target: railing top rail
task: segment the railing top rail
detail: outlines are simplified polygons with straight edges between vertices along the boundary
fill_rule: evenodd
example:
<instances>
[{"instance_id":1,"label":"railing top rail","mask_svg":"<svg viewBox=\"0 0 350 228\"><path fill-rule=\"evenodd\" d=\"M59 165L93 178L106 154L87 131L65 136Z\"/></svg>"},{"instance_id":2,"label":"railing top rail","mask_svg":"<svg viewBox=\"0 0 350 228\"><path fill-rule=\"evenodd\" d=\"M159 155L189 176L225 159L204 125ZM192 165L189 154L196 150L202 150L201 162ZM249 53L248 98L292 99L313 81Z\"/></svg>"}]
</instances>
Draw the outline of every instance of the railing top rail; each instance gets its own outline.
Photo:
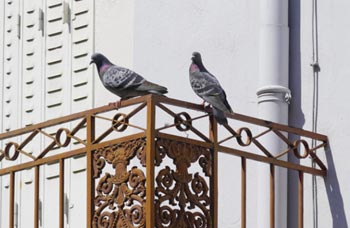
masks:
<instances>
[{"instance_id":1,"label":"railing top rail","mask_svg":"<svg viewBox=\"0 0 350 228\"><path fill-rule=\"evenodd\" d=\"M2 140L31 132L35 130L48 127L83 118L87 116L94 115L105 112L115 109L114 106L105 105L103 106L80 112L72 114L62 117L53 119L23 128L0 134L0 140ZM237 113L233 114L227 114L227 117L231 119L265 127L267 128L274 129L317 140L328 142L327 136L322 134L316 133L306 130L276 123L269 121L248 116ZM193 110L205 112L211 112L211 109L205 108L201 105L170 98L164 96L152 95L146 95L148 96L139 97L127 100L121 101L121 108L145 102L149 102L151 99L155 100L155 103L163 103L181 107Z\"/></svg>"}]
</instances>

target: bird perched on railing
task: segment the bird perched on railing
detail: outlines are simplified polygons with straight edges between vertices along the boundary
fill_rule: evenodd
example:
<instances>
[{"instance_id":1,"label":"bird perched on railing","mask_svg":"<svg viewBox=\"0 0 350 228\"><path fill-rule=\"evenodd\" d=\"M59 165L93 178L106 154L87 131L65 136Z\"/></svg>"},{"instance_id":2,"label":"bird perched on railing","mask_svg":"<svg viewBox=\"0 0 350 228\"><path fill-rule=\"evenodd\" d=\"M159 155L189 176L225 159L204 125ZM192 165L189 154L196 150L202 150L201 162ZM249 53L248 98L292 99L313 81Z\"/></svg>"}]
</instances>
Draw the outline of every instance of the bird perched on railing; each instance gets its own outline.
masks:
<instances>
[{"instance_id":1,"label":"bird perched on railing","mask_svg":"<svg viewBox=\"0 0 350 228\"><path fill-rule=\"evenodd\" d=\"M227 125L227 119L224 112L233 113L232 109L227 101L225 92L221 86L218 80L204 67L200 53L194 52L192 55L192 62L189 69L189 77L192 88L196 94L204 100L203 104L207 102L212 105L213 113L214 117L219 124L223 125Z\"/></svg>"},{"instance_id":2,"label":"bird perched on railing","mask_svg":"<svg viewBox=\"0 0 350 228\"><path fill-rule=\"evenodd\" d=\"M138 74L129 69L125 68L115 65L108 60L105 56L99 53L96 53L91 56L91 60L90 64L95 63L97 67L98 73L102 83L106 89L120 97L122 101L123 100L138 96L141 96L149 94L157 94L162 95L168 92L166 87L153 83L148 81ZM120 106L120 101L109 104L115 104L118 109Z\"/></svg>"}]
</instances>

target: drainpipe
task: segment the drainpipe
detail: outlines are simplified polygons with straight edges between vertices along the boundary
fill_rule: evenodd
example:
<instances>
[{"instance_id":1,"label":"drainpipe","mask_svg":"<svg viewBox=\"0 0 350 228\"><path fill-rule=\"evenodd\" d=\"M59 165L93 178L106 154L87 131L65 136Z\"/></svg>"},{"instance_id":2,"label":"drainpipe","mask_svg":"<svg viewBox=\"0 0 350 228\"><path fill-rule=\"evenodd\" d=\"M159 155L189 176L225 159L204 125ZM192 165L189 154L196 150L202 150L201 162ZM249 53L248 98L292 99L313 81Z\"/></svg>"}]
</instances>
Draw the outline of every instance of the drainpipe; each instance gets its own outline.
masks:
<instances>
[{"instance_id":1,"label":"drainpipe","mask_svg":"<svg viewBox=\"0 0 350 228\"><path fill-rule=\"evenodd\" d=\"M291 96L288 86L289 31L288 24L288 0L260 0L260 20L259 69L259 89L257 90L259 118L283 124L288 124L288 106ZM274 208L275 214L273 219L274 223L270 223L270 208L270 181L271 167L262 163L257 167L258 171L257 226L262 228L271 227L287 227L287 170L275 167L274 170L274 187L275 199ZM286 149L285 143L274 135L270 134L261 138L262 144L274 155ZM287 156L281 158L286 160Z\"/></svg>"}]
</instances>

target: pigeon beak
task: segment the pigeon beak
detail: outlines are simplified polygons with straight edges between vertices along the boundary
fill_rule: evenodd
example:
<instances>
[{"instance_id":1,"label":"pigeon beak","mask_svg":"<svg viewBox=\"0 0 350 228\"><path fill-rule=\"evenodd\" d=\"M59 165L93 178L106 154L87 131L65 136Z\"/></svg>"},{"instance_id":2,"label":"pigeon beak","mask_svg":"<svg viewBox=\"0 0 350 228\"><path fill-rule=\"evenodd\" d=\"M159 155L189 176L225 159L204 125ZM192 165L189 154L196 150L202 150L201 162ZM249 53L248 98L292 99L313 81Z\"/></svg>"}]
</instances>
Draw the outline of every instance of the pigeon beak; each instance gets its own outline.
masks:
<instances>
[{"instance_id":1,"label":"pigeon beak","mask_svg":"<svg viewBox=\"0 0 350 228\"><path fill-rule=\"evenodd\" d=\"M89 64L90 65L95 62L92 60L91 60Z\"/></svg>"}]
</instances>

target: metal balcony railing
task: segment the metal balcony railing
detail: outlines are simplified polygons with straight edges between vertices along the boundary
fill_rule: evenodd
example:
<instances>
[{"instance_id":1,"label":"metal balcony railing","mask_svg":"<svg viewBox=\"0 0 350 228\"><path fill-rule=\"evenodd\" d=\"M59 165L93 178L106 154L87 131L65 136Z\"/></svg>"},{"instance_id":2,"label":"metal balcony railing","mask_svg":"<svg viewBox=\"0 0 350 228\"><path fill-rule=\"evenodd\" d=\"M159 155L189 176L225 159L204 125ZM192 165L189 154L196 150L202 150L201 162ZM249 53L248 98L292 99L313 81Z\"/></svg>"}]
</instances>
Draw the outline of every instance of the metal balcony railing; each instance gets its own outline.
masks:
<instances>
[{"instance_id":1,"label":"metal balcony railing","mask_svg":"<svg viewBox=\"0 0 350 228\"><path fill-rule=\"evenodd\" d=\"M217 227L218 153L225 153L241 158L241 217L242 227L246 227L247 170L246 161L251 160L264 163L271 166L271 202L274 203L274 167L281 167L299 171L299 227L303 227L303 173L326 176L327 168L316 154L316 150L327 146L327 136L238 114L228 115L230 125L218 127L210 114L210 109L202 106L161 96L150 95L122 101L119 111L109 105L51 120L21 129L0 134L3 147L0 151L0 161L2 165L0 176L9 175L9 208L1 208L9 211L9 225L14 228L15 198L15 181L16 173L30 168L34 169L34 224L29 227L39 228L39 194L41 182L39 178L41 167L47 164L55 162L59 163L59 210L57 214L60 228L64 226L65 190L65 160L77 156L86 156L86 227ZM264 144L263 138L271 134L286 144L286 150L271 152ZM302 160L309 157L318 165L313 167L304 164ZM296 158L294 163L280 158L291 153ZM271 224L274 224L274 210L270 210L271 216ZM310 141L316 142L312 148ZM298 140L291 141L292 136Z\"/></svg>"}]
</instances>

